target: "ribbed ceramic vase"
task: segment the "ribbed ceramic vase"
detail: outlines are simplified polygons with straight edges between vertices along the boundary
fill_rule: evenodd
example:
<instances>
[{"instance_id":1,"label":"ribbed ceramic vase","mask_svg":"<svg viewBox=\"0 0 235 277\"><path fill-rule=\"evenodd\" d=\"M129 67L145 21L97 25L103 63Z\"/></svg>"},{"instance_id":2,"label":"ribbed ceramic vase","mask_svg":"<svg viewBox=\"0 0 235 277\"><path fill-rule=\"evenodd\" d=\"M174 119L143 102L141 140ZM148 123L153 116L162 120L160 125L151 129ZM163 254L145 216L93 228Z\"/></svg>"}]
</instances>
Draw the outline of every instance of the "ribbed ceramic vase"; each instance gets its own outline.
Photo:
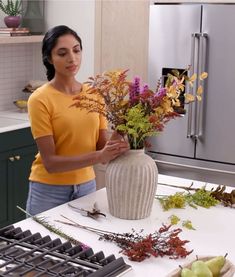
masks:
<instances>
[{"instance_id":1,"label":"ribbed ceramic vase","mask_svg":"<svg viewBox=\"0 0 235 277\"><path fill-rule=\"evenodd\" d=\"M129 150L128 152L112 161L108 164L105 175L107 195L109 210L112 215L119 218L133 220L146 218L150 215L152 208L157 185L158 175L158 170L154 161L151 157L144 153L144 150Z\"/></svg>"}]
</instances>

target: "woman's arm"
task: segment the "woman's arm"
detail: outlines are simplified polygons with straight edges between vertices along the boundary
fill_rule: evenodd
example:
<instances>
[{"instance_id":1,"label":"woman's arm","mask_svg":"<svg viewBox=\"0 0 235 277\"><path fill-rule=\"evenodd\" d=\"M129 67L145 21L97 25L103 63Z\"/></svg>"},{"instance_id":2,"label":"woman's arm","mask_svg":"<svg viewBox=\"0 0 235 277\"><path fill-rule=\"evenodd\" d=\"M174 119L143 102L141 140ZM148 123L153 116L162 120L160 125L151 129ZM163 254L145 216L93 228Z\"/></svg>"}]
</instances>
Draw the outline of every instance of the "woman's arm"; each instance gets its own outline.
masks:
<instances>
[{"instance_id":1,"label":"woman's arm","mask_svg":"<svg viewBox=\"0 0 235 277\"><path fill-rule=\"evenodd\" d=\"M98 141L96 145L96 149L99 150L103 149L105 145L109 139L108 133L107 129L100 129L99 132L99 136Z\"/></svg>"},{"instance_id":2,"label":"woman's arm","mask_svg":"<svg viewBox=\"0 0 235 277\"><path fill-rule=\"evenodd\" d=\"M52 135L41 137L36 139L37 146L39 151L42 158L43 163L46 169L50 173L63 172L77 169L92 165L99 163L106 163L114 159L129 149L129 145L126 142L118 140L107 141L104 145L104 147L100 150L76 156L61 156L56 154L54 140ZM101 144L105 142L105 138L106 134L104 132L104 136L100 143L101 148Z\"/></svg>"}]
</instances>

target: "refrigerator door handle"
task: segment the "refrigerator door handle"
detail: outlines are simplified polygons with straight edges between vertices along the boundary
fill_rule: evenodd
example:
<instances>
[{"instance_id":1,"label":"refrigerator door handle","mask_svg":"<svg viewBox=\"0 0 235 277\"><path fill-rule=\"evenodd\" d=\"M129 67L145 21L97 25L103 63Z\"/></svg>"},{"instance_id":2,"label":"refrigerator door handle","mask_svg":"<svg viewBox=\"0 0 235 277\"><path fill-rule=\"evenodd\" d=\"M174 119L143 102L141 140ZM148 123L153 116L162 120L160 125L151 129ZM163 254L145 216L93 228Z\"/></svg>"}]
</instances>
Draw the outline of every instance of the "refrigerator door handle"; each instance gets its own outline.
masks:
<instances>
[{"instance_id":1,"label":"refrigerator door handle","mask_svg":"<svg viewBox=\"0 0 235 277\"><path fill-rule=\"evenodd\" d=\"M196 42L200 36L200 33L192 33L191 36L191 60L190 73L191 75L195 73L197 69L196 70L197 64L195 67L195 61L197 61L198 57L198 52L196 49ZM195 136L195 129L193 133L192 128L192 116L193 114L192 105L189 105L188 109L188 113L187 130L187 138L194 138ZM194 91L190 92L190 90L189 93L195 94ZM194 90L192 89L194 88L190 88L190 89ZM189 86L188 89L189 90Z\"/></svg>"},{"instance_id":2,"label":"refrigerator door handle","mask_svg":"<svg viewBox=\"0 0 235 277\"><path fill-rule=\"evenodd\" d=\"M196 126L195 137L196 139L200 138L199 139L203 136L203 102L205 90L205 82L202 82L199 78L197 84L197 89L201 86L204 92L202 96L202 97L201 101L196 103L197 104L196 113ZM208 38L208 34L204 33L201 33L199 37L199 58L198 63L199 61L198 69L199 67L198 74L199 75L205 71L206 66L207 48Z\"/></svg>"},{"instance_id":3,"label":"refrigerator door handle","mask_svg":"<svg viewBox=\"0 0 235 277\"><path fill-rule=\"evenodd\" d=\"M223 170L211 168L204 167L191 165L178 163L171 162L160 160L154 159L154 162L157 164L161 164L165 165L178 167L192 169L204 171L208 171L216 173L220 173L227 174L235 175L235 172L233 171Z\"/></svg>"}]
</instances>

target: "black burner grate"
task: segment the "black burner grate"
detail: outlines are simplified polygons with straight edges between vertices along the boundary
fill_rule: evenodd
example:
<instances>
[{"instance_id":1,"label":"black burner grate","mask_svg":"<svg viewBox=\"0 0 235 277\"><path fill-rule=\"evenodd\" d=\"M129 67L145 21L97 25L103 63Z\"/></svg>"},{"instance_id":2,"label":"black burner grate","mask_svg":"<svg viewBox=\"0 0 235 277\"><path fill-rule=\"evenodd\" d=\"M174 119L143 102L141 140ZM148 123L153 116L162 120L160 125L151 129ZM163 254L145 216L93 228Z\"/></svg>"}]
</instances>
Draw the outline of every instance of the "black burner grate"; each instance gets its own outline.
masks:
<instances>
[{"instance_id":1,"label":"black burner grate","mask_svg":"<svg viewBox=\"0 0 235 277\"><path fill-rule=\"evenodd\" d=\"M108 277L121 276L127 271L129 271L131 267L125 263L122 257L116 259L114 255L112 255L105 257L103 252L94 253L92 248L85 248L79 245L74 246L69 242L67 241L63 243L59 238L53 240L48 236L43 237L38 233L33 234L28 230L23 232L21 228L16 228L12 225L0 229L0 276L18 276L32 277L67 276L74 277L76 276L83 277L87 276L92 277Z\"/></svg>"}]
</instances>

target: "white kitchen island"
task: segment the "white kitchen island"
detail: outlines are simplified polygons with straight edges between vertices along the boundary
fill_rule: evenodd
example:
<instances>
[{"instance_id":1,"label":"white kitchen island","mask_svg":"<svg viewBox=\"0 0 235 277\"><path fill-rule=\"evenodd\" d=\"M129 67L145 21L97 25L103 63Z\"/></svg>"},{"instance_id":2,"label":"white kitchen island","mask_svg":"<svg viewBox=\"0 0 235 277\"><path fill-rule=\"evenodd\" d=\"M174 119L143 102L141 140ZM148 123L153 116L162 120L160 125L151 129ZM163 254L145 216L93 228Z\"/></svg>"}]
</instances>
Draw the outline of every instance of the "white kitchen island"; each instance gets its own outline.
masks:
<instances>
[{"instance_id":1,"label":"white kitchen island","mask_svg":"<svg viewBox=\"0 0 235 277\"><path fill-rule=\"evenodd\" d=\"M106 256L113 254L117 257L122 256L127 264L131 265L132 269L124 275L130 277L142 276L149 277L163 277L179 266L195 258L196 255L202 256L213 255L223 255L228 252L228 259L235 264L235 209L219 205L210 209L202 208L195 209L191 207L187 207L184 209L174 209L164 212L158 200L154 201L152 212L150 217L140 220L124 220L113 217L109 214L105 188L94 193L71 202L75 206L90 209L95 202L97 202L100 210L106 214L106 218L101 217L97 220L85 217L72 210L65 204L40 214L46 216L48 221L61 229L67 234L92 247L94 252L103 251ZM181 222L174 227L182 227L183 232L179 235L181 239L186 239L190 241L185 247L189 250L195 250L185 259L171 260L166 257L160 258L156 258L152 257L140 263L129 261L127 257L119 253L120 249L115 244L98 240L98 236L88 231L59 223L53 220L65 220L60 216L61 214L83 225L116 232L130 232L133 227L137 232L144 228L144 233L149 234L160 228L162 223L169 223L169 216L176 215L182 220L191 220L196 230L189 230L181 226ZM39 232L43 235L50 235L52 239L58 236L51 233L43 227L29 218L13 225L20 226L23 231L29 229L32 233ZM159 175L159 183L188 186L192 183L192 180L183 179L169 176ZM157 194L171 194L182 190L160 185L157 186ZM201 186L205 184L194 180L194 186ZM207 184L208 188L216 185ZM227 187L228 191L233 188Z\"/></svg>"}]
</instances>

